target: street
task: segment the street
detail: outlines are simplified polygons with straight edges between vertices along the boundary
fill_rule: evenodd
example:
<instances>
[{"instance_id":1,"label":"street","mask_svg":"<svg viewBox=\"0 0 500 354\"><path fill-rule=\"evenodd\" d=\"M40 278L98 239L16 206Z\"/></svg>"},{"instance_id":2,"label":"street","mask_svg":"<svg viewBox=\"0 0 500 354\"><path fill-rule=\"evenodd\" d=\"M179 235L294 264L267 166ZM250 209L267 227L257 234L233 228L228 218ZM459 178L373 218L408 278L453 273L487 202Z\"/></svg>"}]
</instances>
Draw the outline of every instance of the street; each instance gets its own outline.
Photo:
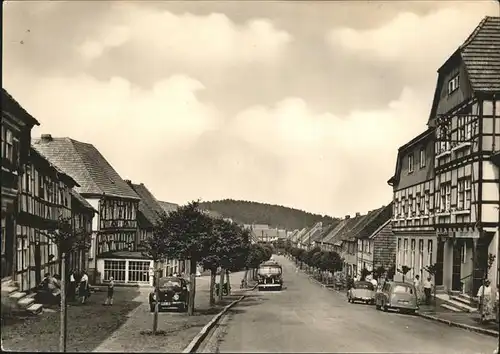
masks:
<instances>
[{"instance_id":1,"label":"street","mask_svg":"<svg viewBox=\"0 0 500 354\"><path fill-rule=\"evenodd\" d=\"M284 279L286 288L281 292L254 292L227 315L208 341L217 342L219 352L395 352L418 353L491 353L496 348L498 339L413 316L390 312L377 311L374 306L359 304L348 304L345 295L321 287L311 282L304 273L295 274L295 265L283 257L275 257L283 266Z\"/></svg>"}]
</instances>

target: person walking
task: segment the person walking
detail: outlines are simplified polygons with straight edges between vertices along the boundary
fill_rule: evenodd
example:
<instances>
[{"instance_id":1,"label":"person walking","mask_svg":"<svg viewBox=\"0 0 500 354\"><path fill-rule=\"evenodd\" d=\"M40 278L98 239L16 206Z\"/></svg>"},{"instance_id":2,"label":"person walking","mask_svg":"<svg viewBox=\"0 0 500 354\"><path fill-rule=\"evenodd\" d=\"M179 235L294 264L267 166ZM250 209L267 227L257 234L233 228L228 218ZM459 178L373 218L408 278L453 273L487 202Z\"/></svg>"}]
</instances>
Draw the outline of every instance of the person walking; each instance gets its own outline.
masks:
<instances>
[{"instance_id":1,"label":"person walking","mask_svg":"<svg viewBox=\"0 0 500 354\"><path fill-rule=\"evenodd\" d=\"M481 316L481 322L485 322L490 321L496 319L496 314L494 314L494 300L492 296L493 295L491 285L490 287L490 282L487 278L484 283L479 289L477 293L477 298L479 298L479 309Z\"/></svg>"},{"instance_id":2,"label":"person walking","mask_svg":"<svg viewBox=\"0 0 500 354\"><path fill-rule=\"evenodd\" d=\"M426 305L430 305L431 301L432 285L431 278L430 276L424 281L423 288L424 288L425 300Z\"/></svg>"},{"instance_id":3,"label":"person walking","mask_svg":"<svg viewBox=\"0 0 500 354\"><path fill-rule=\"evenodd\" d=\"M114 278L110 276L107 291L107 298L104 304L105 305L107 305L112 306L113 304L114 286Z\"/></svg>"},{"instance_id":4,"label":"person walking","mask_svg":"<svg viewBox=\"0 0 500 354\"><path fill-rule=\"evenodd\" d=\"M417 301L420 303L422 297L421 294L421 287L420 276L417 274L414 279L413 282L414 285L416 289L417 294Z\"/></svg>"},{"instance_id":5,"label":"person walking","mask_svg":"<svg viewBox=\"0 0 500 354\"><path fill-rule=\"evenodd\" d=\"M70 301L75 301L76 295L76 285L75 274L74 270L71 270L69 273L69 277L68 296Z\"/></svg>"},{"instance_id":6,"label":"person walking","mask_svg":"<svg viewBox=\"0 0 500 354\"><path fill-rule=\"evenodd\" d=\"M88 276L86 271L85 270L82 272L82 276L80 280L79 289L79 296L81 299L81 304L85 304L86 300L89 296L89 287L88 280L89 282Z\"/></svg>"}]
</instances>

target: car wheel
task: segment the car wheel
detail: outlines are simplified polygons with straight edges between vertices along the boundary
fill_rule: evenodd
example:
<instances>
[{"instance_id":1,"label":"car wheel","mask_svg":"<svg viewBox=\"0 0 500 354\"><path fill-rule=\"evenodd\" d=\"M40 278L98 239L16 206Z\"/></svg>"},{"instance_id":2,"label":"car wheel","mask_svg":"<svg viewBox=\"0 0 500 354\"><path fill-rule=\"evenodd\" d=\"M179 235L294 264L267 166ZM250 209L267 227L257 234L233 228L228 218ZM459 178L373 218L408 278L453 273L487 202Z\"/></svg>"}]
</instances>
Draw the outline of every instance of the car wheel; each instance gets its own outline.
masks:
<instances>
[{"instance_id":1,"label":"car wheel","mask_svg":"<svg viewBox=\"0 0 500 354\"><path fill-rule=\"evenodd\" d=\"M385 301L382 306L384 312L387 312L388 310L388 308L386 304L385 305Z\"/></svg>"}]
</instances>

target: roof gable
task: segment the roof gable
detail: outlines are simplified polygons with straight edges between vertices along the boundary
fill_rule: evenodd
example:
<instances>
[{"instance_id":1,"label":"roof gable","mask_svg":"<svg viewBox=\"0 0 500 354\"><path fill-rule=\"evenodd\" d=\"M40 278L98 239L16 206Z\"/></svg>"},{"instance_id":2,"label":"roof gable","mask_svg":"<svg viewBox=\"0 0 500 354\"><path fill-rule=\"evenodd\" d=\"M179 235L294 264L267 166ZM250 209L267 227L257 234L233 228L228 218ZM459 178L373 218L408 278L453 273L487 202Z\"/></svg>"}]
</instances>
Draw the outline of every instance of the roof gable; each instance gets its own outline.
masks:
<instances>
[{"instance_id":1,"label":"roof gable","mask_svg":"<svg viewBox=\"0 0 500 354\"><path fill-rule=\"evenodd\" d=\"M368 238L372 233L389 220L390 220L392 215L393 204L392 202L388 205L380 208L369 213L367 217L362 225L356 229L352 236L355 238L364 239Z\"/></svg>"},{"instance_id":2,"label":"roof gable","mask_svg":"<svg viewBox=\"0 0 500 354\"><path fill-rule=\"evenodd\" d=\"M162 207L150 191L146 187L143 183L138 184L134 184L130 181L127 180L128 185L139 195L140 199L139 206L139 210L147 220L150 224L154 225L157 221L160 216L165 213Z\"/></svg>"},{"instance_id":3,"label":"roof gable","mask_svg":"<svg viewBox=\"0 0 500 354\"><path fill-rule=\"evenodd\" d=\"M162 201L158 201L163 210L168 214L169 213L176 210L179 206L178 204Z\"/></svg>"},{"instance_id":4,"label":"roof gable","mask_svg":"<svg viewBox=\"0 0 500 354\"><path fill-rule=\"evenodd\" d=\"M93 194L135 199L141 199L134 191L120 176L96 148L91 144L80 142L70 138L53 138L49 136L47 138L37 139L33 139L33 147L47 158L51 162L77 181L80 186L76 191L81 194Z\"/></svg>"},{"instance_id":5,"label":"roof gable","mask_svg":"<svg viewBox=\"0 0 500 354\"><path fill-rule=\"evenodd\" d=\"M91 210L95 213L99 212L84 198L77 192L73 189L72 188L70 192L75 201L76 201L81 205L79 206L85 209ZM72 204L73 206L73 201Z\"/></svg>"},{"instance_id":6,"label":"roof gable","mask_svg":"<svg viewBox=\"0 0 500 354\"><path fill-rule=\"evenodd\" d=\"M26 124L32 126L36 125L38 126L41 124L37 120L22 107L3 87L2 92L1 101L2 111L9 113L18 118Z\"/></svg>"}]
</instances>

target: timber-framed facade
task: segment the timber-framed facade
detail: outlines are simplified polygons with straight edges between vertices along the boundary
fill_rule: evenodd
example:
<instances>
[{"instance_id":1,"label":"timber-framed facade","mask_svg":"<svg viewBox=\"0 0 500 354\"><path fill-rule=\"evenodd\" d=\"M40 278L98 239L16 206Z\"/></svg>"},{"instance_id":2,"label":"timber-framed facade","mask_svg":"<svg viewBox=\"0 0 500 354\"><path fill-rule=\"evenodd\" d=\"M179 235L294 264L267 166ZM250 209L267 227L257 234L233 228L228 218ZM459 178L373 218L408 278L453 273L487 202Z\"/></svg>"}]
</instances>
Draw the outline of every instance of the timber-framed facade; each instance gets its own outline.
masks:
<instances>
[{"instance_id":1,"label":"timber-framed facade","mask_svg":"<svg viewBox=\"0 0 500 354\"><path fill-rule=\"evenodd\" d=\"M16 269L16 261L17 245L15 240L16 228L17 198L19 186L23 165L28 161L30 150L31 131L34 126L40 123L26 111L6 90L2 88L1 104L2 108L1 131L1 139L2 175L1 182L2 186L1 197L2 210L1 215L1 273L2 279L8 277L15 277Z\"/></svg>"},{"instance_id":2,"label":"timber-framed facade","mask_svg":"<svg viewBox=\"0 0 500 354\"><path fill-rule=\"evenodd\" d=\"M492 157L500 148L500 70L496 69L500 60L500 17L486 17L473 32L465 42L444 64L438 71L439 75L428 125L435 128L435 207L435 226L438 238L438 248L443 250L443 286L448 291L461 291L475 295L486 272L495 287L498 283L497 277L500 197L499 190L500 182L498 168L493 162ZM488 273L487 266L489 254L495 256L495 260Z\"/></svg>"}]
</instances>

